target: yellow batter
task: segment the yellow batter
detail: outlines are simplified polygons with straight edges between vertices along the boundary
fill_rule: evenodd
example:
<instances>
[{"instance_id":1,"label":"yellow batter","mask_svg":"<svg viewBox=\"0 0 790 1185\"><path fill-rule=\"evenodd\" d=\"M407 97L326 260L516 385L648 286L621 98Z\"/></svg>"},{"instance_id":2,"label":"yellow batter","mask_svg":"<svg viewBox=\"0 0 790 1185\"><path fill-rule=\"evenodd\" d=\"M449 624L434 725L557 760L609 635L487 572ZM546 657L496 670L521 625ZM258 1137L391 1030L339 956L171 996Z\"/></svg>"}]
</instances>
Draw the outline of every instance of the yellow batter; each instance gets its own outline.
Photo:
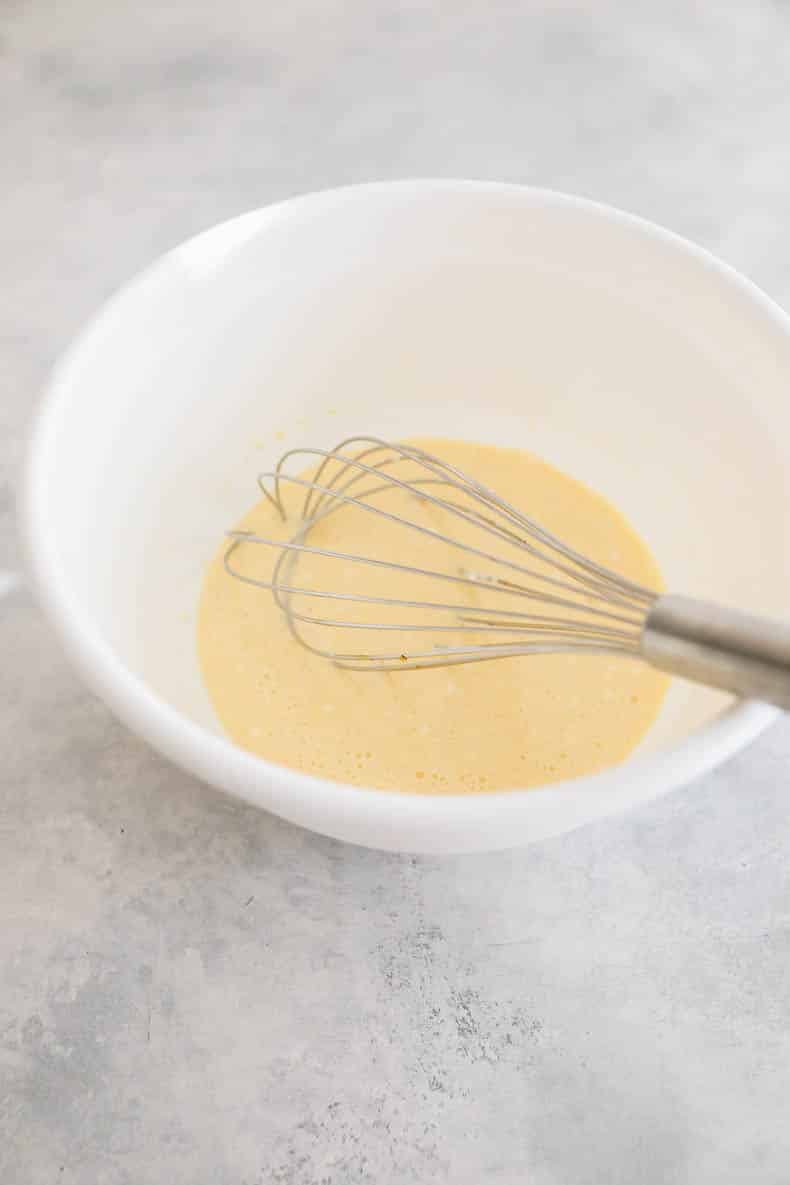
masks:
<instances>
[{"instance_id":1,"label":"yellow batter","mask_svg":"<svg viewBox=\"0 0 790 1185\"><path fill-rule=\"evenodd\" d=\"M224 543L206 572L199 614L198 649L204 680L221 723L235 743L263 757L313 774L363 786L427 793L482 792L506 788L532 787L590 773L624 760L654 721L668 684L668 678L633 660L595 656L529 656L426 671L362 672L343 670L304 649L292 638L270 592L234 580L223 568ZM647 586L662 587L653 557L622 516L603 498L539 459L522 452L453 441L419 441L423 447L475 477L582 552ZM458 571L459 559L429 539L394 531L374 516L346 508L316 529L309 543L403 561L411 565ZM388 569L366 569L308 558L299 559L292 583L417 599L427 595L427 589ZM282 524L270 502L263 500L239 523L240 529L284 539L294 535L304 490L286 489L289 522ZM305 637L328 648L363 650L402 645L376 634L309 628ZM239 569L263 579L271 575L277 552L265 546L244 545L233 557ZM382 608L303 600L300 608L345 620L387 618ZM414 510L415 498L397 492L380 505L442 529L446 512L435 508ZM459 600L453 585L430 593L432 599ZM476 597L461 590L471 607Z\"/></svg>"}]
</instances>

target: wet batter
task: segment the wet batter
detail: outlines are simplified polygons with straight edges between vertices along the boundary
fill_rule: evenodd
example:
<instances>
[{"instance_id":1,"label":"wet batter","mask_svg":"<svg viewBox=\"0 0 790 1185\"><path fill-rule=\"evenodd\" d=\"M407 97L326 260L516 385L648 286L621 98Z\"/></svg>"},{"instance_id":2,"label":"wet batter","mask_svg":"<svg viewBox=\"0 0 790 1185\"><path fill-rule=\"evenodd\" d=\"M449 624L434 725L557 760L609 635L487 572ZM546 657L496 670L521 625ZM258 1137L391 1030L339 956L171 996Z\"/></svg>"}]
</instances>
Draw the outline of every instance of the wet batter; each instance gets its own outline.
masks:
<instances>
[{"instance_id":1,"label":"wet batter","mask_svg":"<svg viewBox=\"0 0 790 1185\"><path fill-rule=\"evenodd\" d=\"M313 774L361 786L434 794L532 787L598 771L625 759L655 720L668 684L667 677L636 661L616 657L559 655L522 657L427 671L361 672L342 670L304 649L292 637L270 593L233 579L223 568L224 543L206 572L199 614L198 645L202 674L220 722L235 743L265 758ZM660 590L660 575L650 552L619 512L598 494L525 452L455 441L416 442L481 481L573 546L637 582ZM310 537L310 543L396 559L417 566L458 570L458 559L429 539L392 531L374 515L343 509ZM389 571L327 568L307 558L297 563L298 583L415 598L414 580ZM285 490L289 521L283 525L271 503L262 499L239 524L239 528L285 540L295 533L304 490ZM240 568L260 578L268 578L278 555L274 549L245 545L233 558ZM313 630L308 639L333 649L387 646L378 635L363 642L359 631L349 643L349 631ZM397 492L380 505L414 518L413 497ZM445 512L431 508L430 525L443 529ZM380 607L354 607L355 615L383 616ZM332 617L348 611L332 602ZM453 585L442 598L457 596Z\"/></svg>"}]
</instances>

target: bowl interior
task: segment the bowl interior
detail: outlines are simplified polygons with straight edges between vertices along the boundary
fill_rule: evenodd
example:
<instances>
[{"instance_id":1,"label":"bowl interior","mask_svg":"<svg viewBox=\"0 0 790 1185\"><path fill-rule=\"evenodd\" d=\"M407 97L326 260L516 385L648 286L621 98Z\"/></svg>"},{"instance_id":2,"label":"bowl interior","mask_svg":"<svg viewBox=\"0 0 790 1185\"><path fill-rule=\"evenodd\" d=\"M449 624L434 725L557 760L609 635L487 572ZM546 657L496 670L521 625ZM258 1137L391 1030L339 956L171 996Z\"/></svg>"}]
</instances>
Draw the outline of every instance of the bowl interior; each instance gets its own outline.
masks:
<instances>
[{"instance_id":1,"label":"bowl interior","mask_svg":"<svg viewBox=\"0 0 790 1185\"><path fill-rule=\"evenodd\" d=\"M253 213L201 235L169 255L119 297L76 347L58 375L49 441L46 518L63 590L90 618L122 662L166 700L209 730L219 731L199 677L194 646L195 614L203 568L229 527L256 498L255 476L291 444L330 446L347 434L455 436L523 446L585 480L620 506L655 550L670 588L780 614L790 602L788 469L790 337L766 301L679 241L587 204L521 189L438 183L341 190ZM718 695L677 682L648 744L666 744L698 728L728 701Z\"/></svg>"}]
</instances>

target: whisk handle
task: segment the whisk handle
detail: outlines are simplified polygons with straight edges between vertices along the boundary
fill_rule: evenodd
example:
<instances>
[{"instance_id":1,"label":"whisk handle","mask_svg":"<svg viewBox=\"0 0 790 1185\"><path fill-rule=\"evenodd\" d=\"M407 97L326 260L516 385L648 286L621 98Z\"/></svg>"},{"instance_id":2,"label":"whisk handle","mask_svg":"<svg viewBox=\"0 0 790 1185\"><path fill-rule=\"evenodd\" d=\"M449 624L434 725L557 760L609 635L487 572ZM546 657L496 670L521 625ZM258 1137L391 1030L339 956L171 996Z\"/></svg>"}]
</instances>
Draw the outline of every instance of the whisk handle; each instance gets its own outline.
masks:
<instances>
[{"instance_id":1,"label":"whisk handle","mask_svg":"<svg viewBox=\"0 0 790 1185\"><path fill-rule=\"evenodd\" d=\"M707 602L676 595L663 595L655 601L643 627L640 644L643 657L656 667L673 674L745 697L759 699L790 711L790 626Z\"/></svg>"}]
</instances>

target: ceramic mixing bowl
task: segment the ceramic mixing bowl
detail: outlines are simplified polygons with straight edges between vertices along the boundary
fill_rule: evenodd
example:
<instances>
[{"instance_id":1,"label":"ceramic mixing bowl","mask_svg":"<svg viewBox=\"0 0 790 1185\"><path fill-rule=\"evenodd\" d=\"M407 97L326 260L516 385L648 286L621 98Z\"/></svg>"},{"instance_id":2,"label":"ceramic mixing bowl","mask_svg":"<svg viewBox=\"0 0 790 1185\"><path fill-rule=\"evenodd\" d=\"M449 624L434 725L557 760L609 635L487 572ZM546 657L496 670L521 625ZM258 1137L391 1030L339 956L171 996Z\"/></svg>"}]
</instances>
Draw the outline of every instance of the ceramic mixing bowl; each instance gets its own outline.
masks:
<instances>
[{"instance_id":1,"label":"ceramic mixing bowl","mask_svg":"<svg viewBox=\"0 0 790 1185\"><path fill-rule=\"evenodd\" d=\"M372 847L437 853L504 848L551 836L655 797L714 766L758 734L775 711L676 682L654 730L630 760L601 774L543 788L476 795L417 796L354 788L298 773L249 755L223 736L201 682L195 651L195 617L203 569L224 533L256 499L255 475L291 443L329 447L352 432L388 437L445 435L524 446L587 482L622 508L656 553L670 588L776 614L790 604L790 325L784 314L751 284L698 248L644 221L579 199L515 186L445 181L408 181L324 192L260 209L209 230L167 254L110 301L57 367L36 423L28 457L23 523L32 574L45 609L84 678L127 724L168 757L213 785L315 831Z\"/></svg>"}]
</instances>

